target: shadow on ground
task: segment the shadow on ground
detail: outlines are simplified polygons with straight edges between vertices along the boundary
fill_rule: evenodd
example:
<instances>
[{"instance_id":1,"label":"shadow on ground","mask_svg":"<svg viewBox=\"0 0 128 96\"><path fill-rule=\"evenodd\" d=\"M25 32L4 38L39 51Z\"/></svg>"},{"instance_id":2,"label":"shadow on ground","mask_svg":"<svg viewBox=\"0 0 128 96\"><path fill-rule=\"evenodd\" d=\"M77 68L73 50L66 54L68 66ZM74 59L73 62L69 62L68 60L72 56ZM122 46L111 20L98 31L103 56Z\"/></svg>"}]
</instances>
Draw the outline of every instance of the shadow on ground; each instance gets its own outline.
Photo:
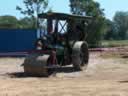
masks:
<instances>
[{"instance_id":1,"label":"shadow on ground","mask_svg":"<svg viewBox=\"0 0 128 96\"><path fill-rule=\"evenodd\" d=\"M67 73L68 74L69 73L78 72L81 70L76 70L72 67L59 67L61 68L57 68L49 69L48 74L49 75L36 75L28 74L24 72L20 72L8 73L7 75L12 78L22 78L35 77L48 77L54 75L52 76L56 76L57 73Z\"/></svg>"}]
</instances>

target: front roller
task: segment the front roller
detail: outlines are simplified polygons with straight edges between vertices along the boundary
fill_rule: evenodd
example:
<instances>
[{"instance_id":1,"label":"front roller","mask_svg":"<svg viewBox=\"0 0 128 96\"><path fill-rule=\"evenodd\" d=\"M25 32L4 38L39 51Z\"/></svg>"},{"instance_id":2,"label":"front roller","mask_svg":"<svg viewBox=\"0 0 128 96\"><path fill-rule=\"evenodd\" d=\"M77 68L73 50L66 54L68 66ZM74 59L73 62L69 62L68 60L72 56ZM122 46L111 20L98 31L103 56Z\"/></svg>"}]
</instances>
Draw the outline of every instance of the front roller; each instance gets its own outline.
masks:
<instances>
[{"instance_id":1,"label":"front roller","mask_svg":"<svg viewBox=\"0 0 128 96\"><path fill-rule=\"evenodd\" d=\"M50 56L48 55L44 55L37 53L33 53L29 55L28 55L24 61L24 63L22 64L24 68L24 72L29 75L36 76L48 76L48 70L47 66L48 60Z\"/></svg>"},{"instance_id":2,"label":"front roller","mask_svg":"<svg viewBox=\"0 0 128 96\"><path fill-rule=\"evenodd\" d=\"M76 70L81 70L84 68L82 67L87 67L89 56L88 46L86 42L84 41L79 41L75 43L72 50L72 61L73 65Z\"/></svg>"}]
</instances>

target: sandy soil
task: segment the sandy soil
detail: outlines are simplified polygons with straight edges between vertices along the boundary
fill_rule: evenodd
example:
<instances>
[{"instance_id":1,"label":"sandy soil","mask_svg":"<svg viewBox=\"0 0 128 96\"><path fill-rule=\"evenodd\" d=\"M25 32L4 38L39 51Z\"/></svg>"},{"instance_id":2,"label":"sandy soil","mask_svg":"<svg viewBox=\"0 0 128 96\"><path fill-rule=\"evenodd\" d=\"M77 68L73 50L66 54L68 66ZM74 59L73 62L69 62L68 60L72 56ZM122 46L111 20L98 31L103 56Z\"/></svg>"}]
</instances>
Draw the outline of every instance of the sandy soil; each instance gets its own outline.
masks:
<instances>
[{"instance_id":1,"label":"sandy soil","mask_svg":"<svg viewBox=\"0 0 128 96\"><path fill-rule=\"evenodd\" d=\"M102 52L94 52L90 54L90 61L88 66L87 69L80 72L75 72L71 71L65 72L67 71L58 72L48 78L31 77L27 77L23 75L23 70L21 66L20 66L25 58L0 58L0 96L128 96L128 58L102 58L103 54ZM17 75L16 76L18 77L13 77L9 75L6 75L10 73L16 73Z\"/></svg>"}]
</instances>

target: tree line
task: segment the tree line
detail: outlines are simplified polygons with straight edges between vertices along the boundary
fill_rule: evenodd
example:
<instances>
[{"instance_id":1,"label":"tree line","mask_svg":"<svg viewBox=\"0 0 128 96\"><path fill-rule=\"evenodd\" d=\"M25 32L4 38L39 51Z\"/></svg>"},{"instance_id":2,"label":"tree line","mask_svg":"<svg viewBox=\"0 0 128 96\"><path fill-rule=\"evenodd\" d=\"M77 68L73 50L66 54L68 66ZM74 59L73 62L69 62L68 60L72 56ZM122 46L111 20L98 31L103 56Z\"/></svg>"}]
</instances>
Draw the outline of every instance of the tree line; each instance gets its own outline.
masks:
<instances>
[{"instance_id":1,"label":"tree line","mask_svg":"<svg viewBox=\"0 0 128 96\"><path fill-rule=\"evenodd\" d=\"M124 40L128 39L128 12L118 11L117 13L116 11L115 17L114 15L113 20L109 20L107 18L105 22L106 24L106 33L104 35L104 39L109 40Z\"/></svg>"},{"instance_id":2,"label":"tree line","mask_svg":"<svg viewBox=\"0 0 128 96\"><path fill-rule=\"evenodd\" d=\"M88 37L87 35L87 40L90 44L95 45L99 45L101 40L121 40L128 39L128 12L116 12L115 16L114 16L113 20L110 20L105 17L103 8L101 8L100 3L93 0L69 0L70 4L70 10L71 14L73 14L85 16L93 16L92 21L88 26L87 31ZM37 14L44 12L52 11L52 9L48 7L49 1L47 0L23 0L24 5L27 7L23 8L19 7L21 6L16 6L16 9L22 13L26 17L19 19L15 18L17 17L11 16L0 16L0 28L29 28L27 29L37 28L38 25L37 20Z\"/></svg>"},{"instance_id":3,"label":"tree line","mask_svg":"<svg viewBox=\"0 0 128 96\"><path fill-rule=\"evenodd\" d=\"M18 19L14 16L6 15L4 16L0 16L0 29L35 29L36 27L34 23L36 21L34 20L33 19L29 17L25 17L20 19Z\"/></svg>"}]
</instances>

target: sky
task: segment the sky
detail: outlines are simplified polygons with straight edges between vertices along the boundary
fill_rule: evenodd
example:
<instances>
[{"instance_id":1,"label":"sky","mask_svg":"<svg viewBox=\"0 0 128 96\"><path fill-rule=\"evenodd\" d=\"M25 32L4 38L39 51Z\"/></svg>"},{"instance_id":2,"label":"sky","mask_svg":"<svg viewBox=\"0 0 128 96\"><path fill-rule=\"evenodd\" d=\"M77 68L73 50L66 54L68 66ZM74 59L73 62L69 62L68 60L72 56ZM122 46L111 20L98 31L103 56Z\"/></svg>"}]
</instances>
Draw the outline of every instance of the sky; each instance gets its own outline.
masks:
<instances>
[{"instance_id":1,"label":"sky","mask_svg":"<svg viewBox=\"0 0 128 96\"><path fill-rule=\"evenodd\" d=\"M114 15L117 11L128 11L128 0L94 0L100 3L101 7L101 8L105 9L104 12L106 17L112 20L112 19ZM24 7L22 1L24 0L0 0L0 15L13 15L17 17L18 18L20 18L24 16L22 15L21 15L19 11L16 10L16 5L20 5L20 6ZM69 2L69 0L48 0L50 1L49 7L50 7L54 10L52 11L59 12L70 13Z\"/></svg>"}]
</instances>

